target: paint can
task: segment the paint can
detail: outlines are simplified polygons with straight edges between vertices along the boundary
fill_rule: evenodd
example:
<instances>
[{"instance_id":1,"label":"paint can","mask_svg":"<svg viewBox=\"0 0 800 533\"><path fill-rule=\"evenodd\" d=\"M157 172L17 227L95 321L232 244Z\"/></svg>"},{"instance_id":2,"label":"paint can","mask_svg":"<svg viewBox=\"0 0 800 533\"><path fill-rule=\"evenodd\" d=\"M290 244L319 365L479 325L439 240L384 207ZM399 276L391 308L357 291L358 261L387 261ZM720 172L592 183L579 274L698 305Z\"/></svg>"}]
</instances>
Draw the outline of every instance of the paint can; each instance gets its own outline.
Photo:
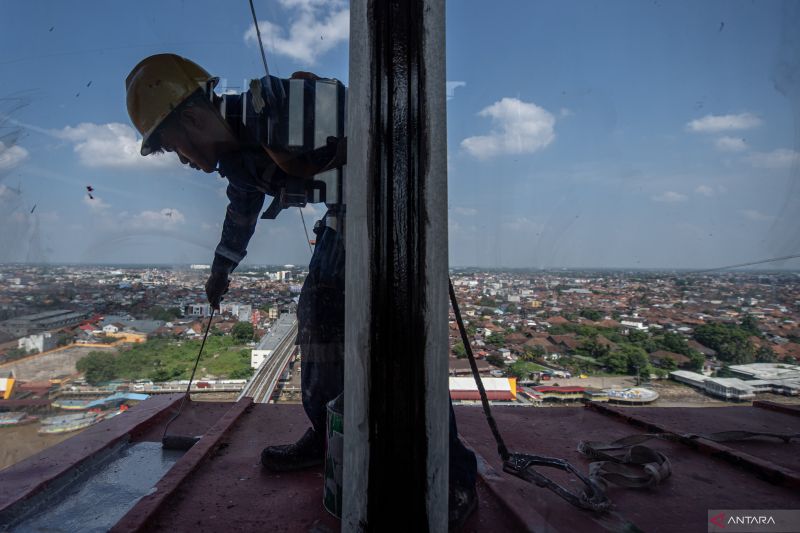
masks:
<instances>
[{"instance_id":1,"label":"paint can","mask_svg":"<svg viewBox=\"0 0 800 533\"><path fill-rule=\"evenodd\" d=\"M326 448L324 474L324 483L323 504L326 510L337 518L341 518L342 514L343 470L343 450L344 446L343 433L343 393L327 403Z\"/></svg>"}]
</instances>

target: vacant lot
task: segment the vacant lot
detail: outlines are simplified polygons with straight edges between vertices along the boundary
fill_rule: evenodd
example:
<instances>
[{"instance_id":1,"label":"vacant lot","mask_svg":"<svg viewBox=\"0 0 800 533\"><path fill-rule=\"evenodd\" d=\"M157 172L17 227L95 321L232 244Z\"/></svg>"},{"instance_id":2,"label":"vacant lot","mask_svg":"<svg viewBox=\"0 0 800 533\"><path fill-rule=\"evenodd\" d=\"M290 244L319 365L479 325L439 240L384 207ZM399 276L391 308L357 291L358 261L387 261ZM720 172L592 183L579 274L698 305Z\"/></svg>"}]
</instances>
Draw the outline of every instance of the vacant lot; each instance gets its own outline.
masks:
<instances>
[{"instance_id":1,"label":"vacant lot","mask_svg":"<svg viewBox=\"0 0 800 533\"><path fill-rule=\"evenodd\" d=\"M65 349L29 357L0 365L0 374L7 375L8 371L13 371L16 379L27 381L44 381L51 378L76 373L76 362L93 351L101 351L96 346L88 347L71 346Z\"/></svg>"}]
</instances>

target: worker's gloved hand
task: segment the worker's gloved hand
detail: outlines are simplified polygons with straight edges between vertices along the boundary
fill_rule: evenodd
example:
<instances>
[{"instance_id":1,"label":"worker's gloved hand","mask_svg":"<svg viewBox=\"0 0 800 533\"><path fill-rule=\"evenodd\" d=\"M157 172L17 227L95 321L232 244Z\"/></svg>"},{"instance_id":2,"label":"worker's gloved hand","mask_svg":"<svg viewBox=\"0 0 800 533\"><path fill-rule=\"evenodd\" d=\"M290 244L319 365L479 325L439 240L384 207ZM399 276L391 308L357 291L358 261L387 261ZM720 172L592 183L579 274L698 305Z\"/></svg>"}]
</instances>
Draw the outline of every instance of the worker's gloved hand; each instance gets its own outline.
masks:
<instances>
[{"instance_id":1,"label":"worker's gloved hand","mask_svg":"<svg viewBox=\"0 0 800 533\"><path fill-rule=\"evenodd\" d=\"M212 272L207 281L205 287L205 289L208 301L213 309L218 310L223 295L228 292L229 284L229 278L227 273L223 272Z\"/></svg>"}]
</instances>

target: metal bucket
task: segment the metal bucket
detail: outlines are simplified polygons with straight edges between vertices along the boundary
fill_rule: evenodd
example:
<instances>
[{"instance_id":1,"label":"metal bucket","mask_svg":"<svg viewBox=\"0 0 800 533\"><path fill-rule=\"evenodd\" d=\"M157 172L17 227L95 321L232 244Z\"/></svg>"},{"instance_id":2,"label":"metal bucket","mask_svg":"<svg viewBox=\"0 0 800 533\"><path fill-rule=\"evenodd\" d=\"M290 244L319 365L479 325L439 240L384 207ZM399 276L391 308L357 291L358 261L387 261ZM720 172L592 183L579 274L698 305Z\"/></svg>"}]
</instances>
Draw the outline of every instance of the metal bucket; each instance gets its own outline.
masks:
<instances>
[{"instance_id":1,"label":"metal bucket","mask_svg":"<svg viewBox=\"0 0 800 533\"><path fill-rule=\"evenodd\" d=\"M326 451L324 473L324 485L323 504L326 510L337 518L341 518L342 512L342 498L343 488L342 484L343 472L343 449L344 445L343 436L343 393L327 404Z\"/></svg>"}]
</instances>

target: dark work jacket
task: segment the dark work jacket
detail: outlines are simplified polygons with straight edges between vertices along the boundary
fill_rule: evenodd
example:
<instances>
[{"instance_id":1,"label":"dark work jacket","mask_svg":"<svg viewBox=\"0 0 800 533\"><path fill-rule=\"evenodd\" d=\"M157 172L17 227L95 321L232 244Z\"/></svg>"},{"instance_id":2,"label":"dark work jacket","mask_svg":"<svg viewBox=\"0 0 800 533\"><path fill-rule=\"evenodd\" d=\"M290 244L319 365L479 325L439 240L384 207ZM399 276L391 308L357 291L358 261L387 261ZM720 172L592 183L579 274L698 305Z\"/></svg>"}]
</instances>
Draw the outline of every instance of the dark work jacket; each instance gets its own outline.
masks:
<instances>
[{"instance_id":1,"label":"dark work jacket","mask_svg":"<svg viewBox=\"0 0 800 533\"><path fill-rule=\"evenodd\" d=\"M241 95L223 95L223 114L233 132L244 146L243 150L224 155L219 162L220 174L228 179L227 196L229 200L220 241L216 249L212 271L231 273L246 255L248 243L253 234L267 195L277 194L273 184L287 178L286 174L272 161L258 141L263 130L262 115L256 114L248 91ZM338 232L326 226L323 218L314 229L317 243L309 267L309 273L302 287L298 309L298 344L311 344L344 342L344 277L345 257L342 237Z\"/></svg>"}]
</instances>

